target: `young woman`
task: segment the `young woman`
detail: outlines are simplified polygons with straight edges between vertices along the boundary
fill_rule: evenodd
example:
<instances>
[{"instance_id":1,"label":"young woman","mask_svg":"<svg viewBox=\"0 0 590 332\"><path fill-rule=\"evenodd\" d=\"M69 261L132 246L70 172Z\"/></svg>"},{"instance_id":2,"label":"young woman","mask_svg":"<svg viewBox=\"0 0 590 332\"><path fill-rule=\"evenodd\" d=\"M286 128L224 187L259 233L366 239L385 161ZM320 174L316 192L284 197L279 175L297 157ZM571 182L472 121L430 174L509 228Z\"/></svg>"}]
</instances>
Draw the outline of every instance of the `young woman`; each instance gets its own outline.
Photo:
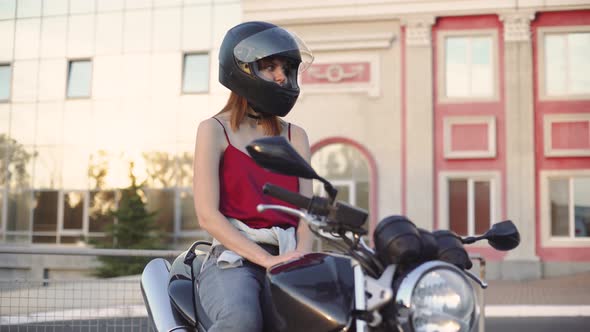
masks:
<instances>
[{"instance_id":1,"label":"young woman","mask_svg":"<svg viewBox=\"0 0 590 332\"><path fill-rule=\"evenodd\" d=\"M265 279L266 269L274 265L297 258L311 250L312 238L306 224L280 212L272 211L257 213L257 204L285 204L262 194L262 185L272 183L311 197L311 181L272 173L260 168L248 155L245 148L252 140L266 136L283 135L303 157L309 161L310 151L307 135L303 129L279 119L291 110L299 94L297 72L308 67L312 59L311 53L297 37L284 29L266 22L247 22L230 29L222 42L219 57L219 82L232 91L226 106L215 116L202 122L198 128L195 151L194 172L194 197L199 223L214 239L212 251L197 281L201 303L213 324L208 331L257 331L268 330L270 313L263 312L270 297Z\"/></svg>"}]
</instances>

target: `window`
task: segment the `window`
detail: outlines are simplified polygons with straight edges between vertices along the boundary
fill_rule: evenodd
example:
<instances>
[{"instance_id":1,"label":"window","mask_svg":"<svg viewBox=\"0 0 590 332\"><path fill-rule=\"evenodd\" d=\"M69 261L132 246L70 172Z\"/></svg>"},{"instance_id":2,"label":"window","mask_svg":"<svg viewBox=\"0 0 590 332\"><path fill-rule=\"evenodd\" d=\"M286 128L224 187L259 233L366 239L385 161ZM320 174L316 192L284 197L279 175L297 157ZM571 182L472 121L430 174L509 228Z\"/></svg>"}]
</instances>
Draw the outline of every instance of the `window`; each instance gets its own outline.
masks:
<instances>
[{"instance_id":1,"label":"window","mask_svg":"<svg viewBox=\"0 0 590 332\"><path fill-rule=\"evenodd\" d=\"M63 193L63 222L62 227L60 230L60 243L74 244L84 240L83 234L84 228L84 209L86 197L85 192L81 191L70 191Z\"/></svg>"},{"instance_id":2,"label":"window","mask_svg":"<svg viewBox=\"0 0 590 332\"><path fill-rule=\"evenodd\" d=\"M546 96L562 96L571 95L590 94L590 61L587 60L590 53L590 32L581 32L561 33L545 33L543 36L543 47L544 58L543 68L545 75L544 81L545 89Z\"/></svg>"},{"instance_id":3,"label":"window","mask_svg":"<svg viewBox=\"0 0 590 332\"><path fill-rule=\"evenodd\" d=\"M492 57L492 40L488 37L450 37L446 39L445 45L446 61L445 65L446 91L446 96L453 97L491 96L493 92L493 71L491 59Z\"/></svg>"},{"instance_id":4,"label":"window","mask_svg":"<svg viewBox=\"0 0 590 332\"><path fill-rule=\"evenodd\" d=\"M438 57L439 76L438 81L441 101L454 101L458 99L493 99L497 98L497 47L497 31L491 29L490 31L462 32L456 32L442 31L439 35L439 41L440 49Z\"/></svg>"},{"instance_id":5,"label":"window","mask_svg":"<svg viewBox=\"0 0 590 332\"><path fill-rule=\"evenodd\" d=\"M449 179L449 215L450 229L460 235L467 235L482 234L489 229L491 219L490 182L489 180L482 180L476 181L472 179Z\"/></svg>"},{"instance_id":6,"label":"window","mask_svg":"<svg viewBox=\"0 0 590 332\"><path fill-rule=\"evenodd\" d=\"M33 204L31 192L28 190L12 190L8 192L7 203L7 214L6 218L7 228L7 232L24 232L28 234L30 227L30 208Z\"/></svg>"},{"instance_id":7,"label":"window","mask_svg":"<svg viewBox=\"0 0 590 332\"><path fill-rule=\"evenodd\" d=\"M469 172L465 173L442 173L440 179L439 193L440 197L440 229L449 229L462 236L471 236L485 233L497 219L499 215L499 204L500 200L497 185L499 182L499 174L495 172Z\"/></svg>"},{"instance_id":8,"label":"window","mask_svg":"<svg viewBox=\"0 0 590 332\"><path fill-rule=\"evenodd\" d=\"M158 229L171 235L173 234L174 230L175 199L175 193L173 189L143 189L146 200L146 208L149 213L155 213L154 219Z\"/></svg>"},{"instance_id":9,"label":"window","mask_svg":"<svg viewBox=\"0 0 590 332\"><path fill-rule=\"evenodd\" d=\"M574 238L590 238L590 176L588 177L557 177L549 179L549 204L551 237Z\"/></svg>"},{"instance_id":10,"label":"window","mask_svg":"<svg viewBox=\"0 0 590 332\"><path fill-rule=\"evenodd\" d=\"M0 102L9 100L11 91L10 92L11 82L11 66L8 64L0 64Z\"/></svg>"},{"instance_id":11,"label":"window","mask_svg":"<svg viewBox=\"0 0 590 332\"><path fill-rule=\"evenodd\" d=\"M319 175L331 182L339 191L337 199L354 205L367 210L369 209L369 166L363 155L356 149L348 144L337 143L325 146L313 154L311 162L313 168L317 171ZM314 182L313 190L315 194L323 194L323 184L319 182Z\"/></svg>"},{"instance_id":12,"label":"window","mask_svg":"<svg viewBox=\"0 0 590 332\"><path fill-rule=\"evenodd\" d=\"M57 237L58 202L59 191L48 190L46 191L35 191L34 194L33 219L33 243L56 243Z\"/></svg>"},{"instance_id":13,"label":"window","mask_svg":"<svg viewBox=\"0 0 590 332\"><path fill-rule=\"evenodd\" d=\"M358 149L348 144L338 143L334 143L323 147L314 153L311 160L312 167L316 170L319 175L331 182L338 191L337 200L347 202L353 205L369 211L369 200L370 184L369 179L370 175L368 162ZM318 181L313 181L313 190L314 194L324 196L324 187L322 183ZM319 240L317 244L316 250L336 250L327 242ZM367 220L364 227L367 231L369 227L369 220Z\"/></svg>"},{"instance_id":14,"label":"window","mask_svg":"<svg viewBox=\"0 0 590 332\"><path fill-rule=\"evenodd\" d=\"M92 63L90 60L73 60L69 62L68 70L67 93L67 98L85 98L90 97L91 87Z\"/></svg>"},{"instance_id":15,"label":"window","mask_svg":"<svg viewBox=\"0 0 590 332\"><path fill-rule=\"evenodd\" d=\"M183 74L182 93L200 93L207 92L209 88L209 55L205 53L195 53L193 54L185 54L183 61Z\"/></svg>"},{"instance_id":16,"label":"window","mask_svg":"<svg viewBox=\"0 0 590 332\"><path fill-rule=\"evenodd\" d=\"M93 190L89 192L89 201L88 212L89 226L88 228L91 236L102 236L108 226L114 224L114 217L109 214L109 212L116 209L117 201L117 192L110 190Z\"/></svg>"},{"instance_id":17,"label":"window","mask_svg":"<svg viewBox=\"0 0 590 332\"><path fill-rule=\"evenodd\" d=\"M194 203L192 191L186 190L180 191L180 206L181 212L180 224L181 232L186 231L196 231L200 230L199 224L197 218L195 214Z\"/></svg>"}]
</instances>

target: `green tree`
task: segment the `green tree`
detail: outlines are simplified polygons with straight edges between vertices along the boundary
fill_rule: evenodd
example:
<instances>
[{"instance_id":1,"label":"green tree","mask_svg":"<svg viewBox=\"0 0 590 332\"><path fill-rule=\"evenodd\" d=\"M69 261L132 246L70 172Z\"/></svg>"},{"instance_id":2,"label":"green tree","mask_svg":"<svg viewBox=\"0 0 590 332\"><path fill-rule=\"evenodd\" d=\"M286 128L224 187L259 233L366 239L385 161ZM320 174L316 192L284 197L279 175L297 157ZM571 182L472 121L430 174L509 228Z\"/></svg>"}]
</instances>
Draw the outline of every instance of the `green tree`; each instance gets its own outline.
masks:
<instances>
[{"instance_id":1,"label":"green tree","mask_svg":"<svg viewBox=\"0 0 590 332\"><path fill-rule=\"evenodd\" d=\"M108 226L106 231L107 235L105 239L95 243L96 247L101 248L140 249L160 249L164 248L161 241L162 235L157 229L155 222L155 217L158 212L148 212L146 207L145 196L142 190L143 184L137 184L136 178L132 173L133 163L130 163L130 170L129 175L131 182L129 187L122 189L121 196L117 209L110 212L110 215L116 217L117 223ZM108 257L104 256L99 258L102 264L96 271L96 275L103 277L111 277L141 273L145 265L149 262L150 258L136 257Z\"/></svg>"}]
</instances>

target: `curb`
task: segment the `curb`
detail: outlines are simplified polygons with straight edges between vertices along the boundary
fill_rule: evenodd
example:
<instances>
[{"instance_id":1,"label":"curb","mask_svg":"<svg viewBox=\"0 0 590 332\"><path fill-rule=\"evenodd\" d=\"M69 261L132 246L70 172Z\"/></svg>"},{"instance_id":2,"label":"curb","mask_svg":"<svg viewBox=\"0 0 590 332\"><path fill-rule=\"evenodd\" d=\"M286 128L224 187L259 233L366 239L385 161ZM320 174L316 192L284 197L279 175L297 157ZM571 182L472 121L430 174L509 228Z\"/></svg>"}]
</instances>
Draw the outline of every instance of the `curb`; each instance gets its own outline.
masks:
<instances>
[{"instance_id":1,"label":"curb","mask_svg":"<svg viewBox=\"0 0 590 332\"><path fill-rule=\"evenodd\" d=\"M487 305L485 308L485 318L492 317L571 317L590 316L590 305Z\"/></svg>"}]
</instances>

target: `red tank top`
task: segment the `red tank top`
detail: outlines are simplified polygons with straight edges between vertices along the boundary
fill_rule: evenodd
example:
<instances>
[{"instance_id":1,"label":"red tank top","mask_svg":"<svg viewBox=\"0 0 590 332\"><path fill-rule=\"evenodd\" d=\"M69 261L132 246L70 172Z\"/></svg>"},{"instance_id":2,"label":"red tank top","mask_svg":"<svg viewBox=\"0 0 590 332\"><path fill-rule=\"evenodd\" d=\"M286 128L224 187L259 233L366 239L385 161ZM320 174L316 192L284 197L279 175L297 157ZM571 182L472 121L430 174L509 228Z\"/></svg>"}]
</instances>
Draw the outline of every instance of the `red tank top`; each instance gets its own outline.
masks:
<instances>
[{"instance_id":1,"label":"red tank top","mask_svg":"<svg viewBox=\"0 0 590 332\"><path fill-rule=\"evenodd\" d=\"M222 156L219 167L220 200L219 205L219 210L224 216L240 220L250 227L256 229L276 226L284 228L296 227L298 223L298 218L281 212L273 211L257 212L256 208L257 204L277 204L295 207L266 195L262 191L264 184L271 183L295 192L299 192L299 182L297 177L282 175L268 171L258 166L251 157L232 145L227 134L225 127L218 119L214 118L222 126L228 145ZM290 140L290 123L289 125L288 135Z\"/></svg>"}]
</instances>

